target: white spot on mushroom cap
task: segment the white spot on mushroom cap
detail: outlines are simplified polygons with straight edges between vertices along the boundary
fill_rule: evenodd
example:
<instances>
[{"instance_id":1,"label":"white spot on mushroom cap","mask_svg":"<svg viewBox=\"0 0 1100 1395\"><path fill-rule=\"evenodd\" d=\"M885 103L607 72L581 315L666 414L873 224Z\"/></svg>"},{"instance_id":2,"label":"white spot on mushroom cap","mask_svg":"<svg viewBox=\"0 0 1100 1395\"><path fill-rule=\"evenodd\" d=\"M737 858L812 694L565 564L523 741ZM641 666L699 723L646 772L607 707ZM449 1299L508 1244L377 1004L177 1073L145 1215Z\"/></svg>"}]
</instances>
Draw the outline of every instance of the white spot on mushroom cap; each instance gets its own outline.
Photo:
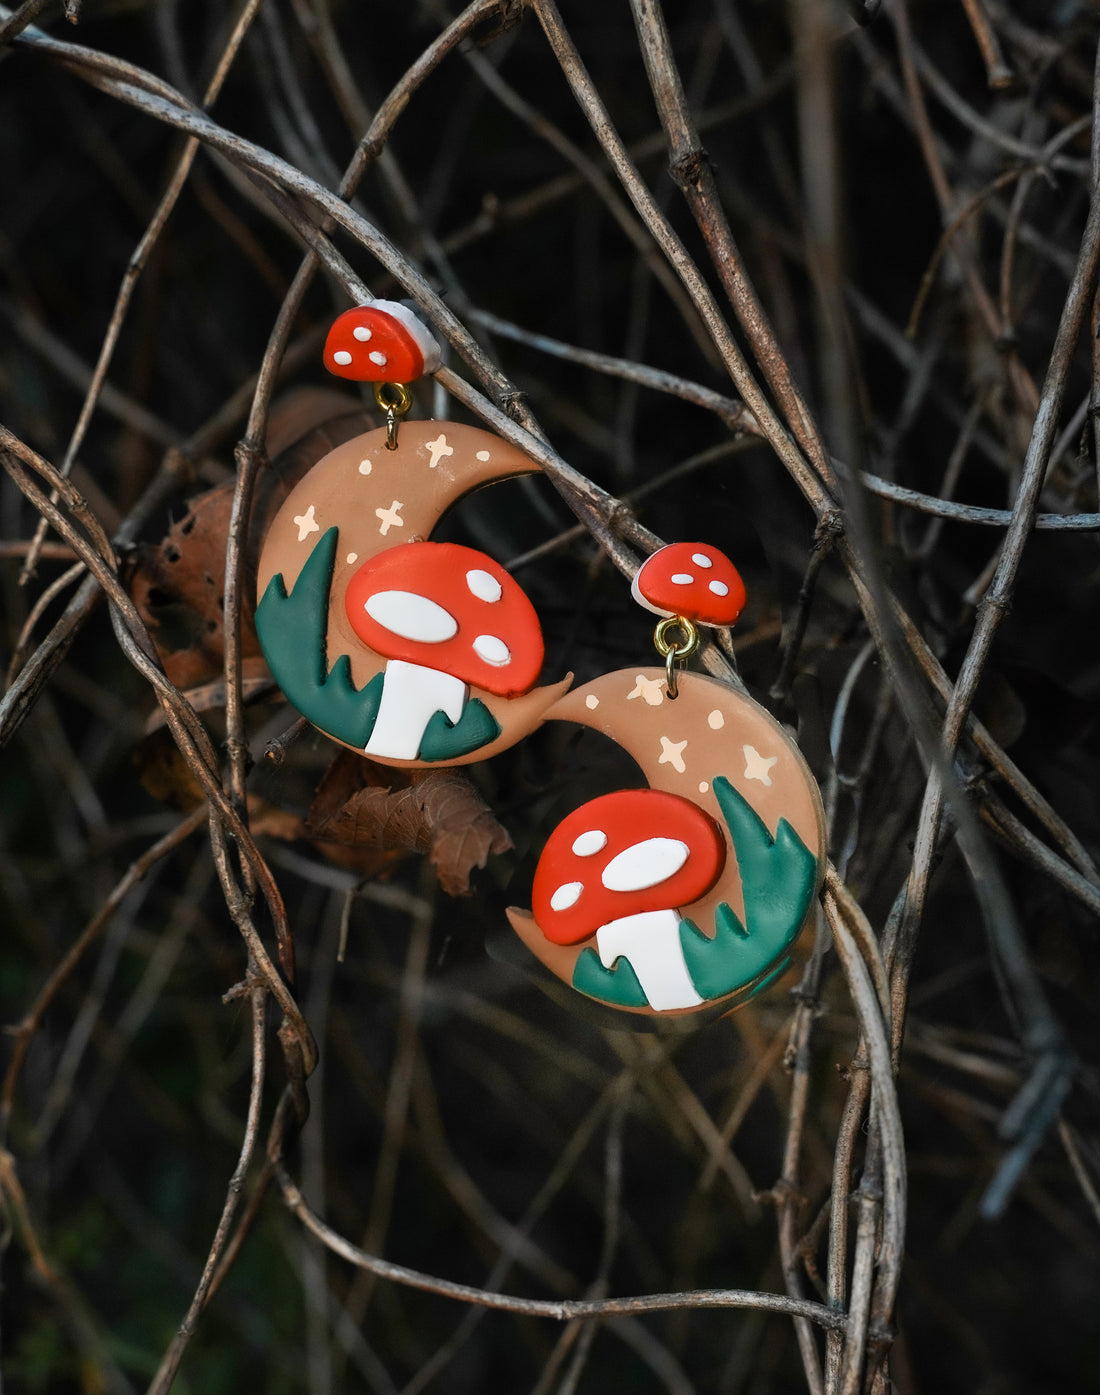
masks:
<instances>
[{"instance_id":1,"label":"white spot on mushroom cap","mask_svg":"<svg viewBox=\"0 0 1100 1395\"><path fill-rule=\"evenodd\" d=\"M613 891L633 891L645 889L658 885L678 872L687 861L690 851L688 845L679 840L660 837L654 837L632 845L615 856L604 869L601 878L604 888Z\"/></svg>"},{"instance_id":2,"label":"white spot on mushroom cap","mask_svg":"<svg viewBox=\"0 0 1100 1395\"><path fill-rule=\"evenodd\" d=\"M497 667L504 667L511 662L511 652L503 640L496 636L490 635L480 635L475 638L472 646L475 652L484 662Z\"/></svg>"},{"instance_id":3,"label":"white spot on mushroom cap","mask_svg":"<svg viewBox=\"0 0 1100 1395\"><path fill-rule=\"evenodd\" d=\"M590 856L600 851L606 846L607 836L602 830L594 829L583 833L576 838L572 845L572 852L576 855L582 857Z\"/></svg>"},{"instance_id":4,"label":"white spot on mushroom cap","mask_svg":"<svg viewBox=\"0 0 1100 1395\"><path fill-rule=\"evenodd\" d=\"M718 709L714 709L708 715L707 720L709 727L713 730L718 730L722 729L725 723L724 714Z\"/></svg>"},{"instance_id":5,"label":"white spot on mushroom cap","mask_svg":"<svg viewBox=\"0 0 1100 1395\"><path fill-rule=\"evenodd\" d=\"M685 573L677 573L672 575L671 580L673 584L680 585L689 585L693 583L694 578L691 574Z\"/></svg>"},{"instance_id":6,"label":"white spot on mushroom cap","mask_svg":"<svg viewBox=\"0 0 1100 1395\"><path fill-rule=\"evenodd\" d=\"M728 586L723 582L716 580L712 580L709 584L708 589L714 594L718 596L723 597L727 595L729 590Z\"/></svg>"},{"instance_id":7,"label":"white spot on mushroom cap","mask_svg":"<svg viewBox=\"0 0 1100 1395\"><path fill-rule=\"evenodd\" d=\"M487 450L480 450L476 452L475 458L484 463L490 459L490 452Z\"/></svg>"},{"instance_id":8,"label":"white spot on mushroom cap","mask_svg":"<svg viewBox=\"0 0 1100 1395\"><path fill-rule=\"evenodd\" d=\"M372 332L368 327L360 325L355 327L352 332L355 339L360 342L368 342L372 337Z\"/></svg>"},{"instance_id":9,"label":"white spot on mushroom cap","mask_svg":"<svg viewBox=\"0 0 1100 1395\"><path fill-rule=\"evenodd\" d=\"M470 592L477 598L488 603L493 603L499 601L503 593L501 583L487 571L483 569L472 569L466 572L465 580Z\"/></svg>"},{"instance_id":10,"label":"white spot on mushroom cap","mask_svg":"<svg viewBox=\"0 0 1100 1395\"><path fill-rule=\"evenodd\" d=\"M696 565L702 568L708 569L713 566L713 562L707 555L700 553L692 553L692 560Z\"/></svg>"},{"instance_id":11,"label":"white spot on mushroom cap","mask_svg":"<svg viewBox=\"0 0 1100 1395\"><path fill-rule=\"evenodd\" d=\"M388 362L387 356L379 351L375 350L368 355L370 361L383 368Z\"/></svg>"},{"instance_id":12,"label":"white spot on mushroom cap","mask_svg":"<svg viewBox=\"0 0 1100 1395\"><path fill-rule=\"evenodd\" d=\"M589 710L595 710L599 705L599 698L593 694L587 695L585 700L586 706Z\"/></svg>"},{"instance_id":13,"label":"white spot on mushroom cap","mask_svg":"<svg viewBox=\"0 0 1100 1395\"><path fill-rule=\"evenodd\" d=\"M348 351L344 350L334 351L333 358L335 363L342 366L346 366L352 363L352 354Z\"/></svg>"},{"instance_id":14,"label":"white spot on mushroom cap","mask_svg":"<svg viewBox=\"0 0 1100 1395\"><path fill-rule=\"evenodd\" d=\"M444 607L426 597L407 591L392 590L375 593L363 604L367 614L380 625L402 638L425 643L439 643L452 638L458 631L458 622Z\"/></svg>"},{"instance_id":15,"label":"white spot on mushroom cap","mask_svg":"<svg viewBox=\"0 0 1100 1395\"><path fill-rule=\"evenodd\" d=\"M350 565L357 561L358 555L356 552L349 552L346 557L346 563Z\"/></svg>"},{"instance_id":16,"label":"white spot on mushroom cap","mask_svg":"<svg viewBox=\"0 0 1100 1395\"><path fill-rule=\"evenodd\" d=\"M583 889L583 882L575 881L558 887L551 896L550 901L551 908L556 911L566 910L575 905Z\"/></svg>"},{"instance_id":17,"label":"white spot on mushroom cap","mask_svg":"<svg viewBox=\"0 0 1100 1395\"><path fill-rule=\"evenodd\" d=\"M359 462L358 471L361 475L366 476L370 474L372 469L372 463L369 458L364 458Z\"/></svg>"}]
</instances>

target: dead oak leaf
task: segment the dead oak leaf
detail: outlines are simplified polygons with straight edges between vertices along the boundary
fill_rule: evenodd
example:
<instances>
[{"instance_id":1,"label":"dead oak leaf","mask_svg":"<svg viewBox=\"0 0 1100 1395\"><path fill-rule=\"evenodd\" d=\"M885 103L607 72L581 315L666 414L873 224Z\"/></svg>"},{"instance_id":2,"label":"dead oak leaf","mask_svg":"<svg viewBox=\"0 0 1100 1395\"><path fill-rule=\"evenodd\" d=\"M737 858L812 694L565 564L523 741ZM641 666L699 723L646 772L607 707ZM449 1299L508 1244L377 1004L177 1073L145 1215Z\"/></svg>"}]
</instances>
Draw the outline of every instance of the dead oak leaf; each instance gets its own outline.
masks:
<instances>
[{"instance_id":1,"label":"dead oak leaf","mask_svg":"<svg viewBox=\"0 0 1100 1395\"><path fill-rule=\"evenodd\" d=\"M230 481L191 498L186 513L159 544L139 544L130 555L127 575L130 592L149 629L169 679L180 688L195 688L212 681L222 669L224 653L223 615L226 547L234 500L234 482ZM325 389L302 389L274 407L267 437L271 464L257 480L249 530L245 542L246 572L254 577L264 532L286 495L318 460L341 443L371 428L373 421L351 397ZM252 618L256 598L247 596L241 614L242 656L257 659L261 653Z\"/></svg>"},{"instance_id":2,"label":"dead oak leaf","mask_svg":"<svg viewBox=\"0 0 1100 1395\"><path fill-rule=\"evenodd\" d=\"M365 759L341 753L327 772L305 822L310 836L330 842L357 844L429 854L443 889L451 896L468 895L472 869L484 867L490 854L507 852L514 844L467 776L454 768L424 771L384 769Z\"/></svg>"},{"instance_id":3,"label":"dead oak leaf","mask_svg":"<svg viewBox=\"0 0 1100 1395\"><path fill-rule=\"evenodd\" d=\"M509 851L513 846L512 839L467 777L458 770L448 769L428 772L416 782L410 792L416 800L431 831L431 859L444 890L451 896L470 894L469 877L474 867L483 868L489 856Z\"/></svg>"},{"instance_id":4,"label":"dead oak leaf","mask_svg":"<svg viewBox=\"0 0 1100 1395\"><path fill-rule=\"evenodd\" d=\"M283 842L308 841L331 863L347 869L363 880L385 878L409 851L388 849L366 842L354 843L314 838L300 815L251 793L247 797L250 832L256 836L266 836ZM163 723L155 723L135 752L135 763L142 783L149 794L173 808L187 813L204 802L205 793Z\"/></svg>"}]
</instances>

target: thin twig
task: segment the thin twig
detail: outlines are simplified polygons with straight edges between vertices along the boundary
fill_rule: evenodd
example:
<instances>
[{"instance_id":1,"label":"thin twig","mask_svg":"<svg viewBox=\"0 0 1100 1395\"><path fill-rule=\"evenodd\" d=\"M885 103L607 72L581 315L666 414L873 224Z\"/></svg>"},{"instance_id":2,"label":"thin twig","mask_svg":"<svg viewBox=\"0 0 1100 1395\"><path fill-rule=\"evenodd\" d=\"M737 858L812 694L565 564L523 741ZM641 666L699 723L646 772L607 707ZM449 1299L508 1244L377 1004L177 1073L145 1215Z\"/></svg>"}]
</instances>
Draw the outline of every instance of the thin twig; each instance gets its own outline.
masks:
<instances>
[{"instance_id":1,"label":"thin twig","mask_svg":"<svg viewBox=\"0 0 1100 1395\"><path fill-rule=\"evenodd\" d=\"M717 1289L594 1300L539 1300L498 1293L428 1275L369 1254L347 1241L313 1213L281 1161L275 1164L275 1174L287 1206L330 1250L350 1263L390 1281L463 1302L473 1303L487 1308L566 1322L579 1318L599 1318L627 1314L676 1311L684 1309L755 1309L806 1318L828 1329L845 1329L846 1317L809 1300L794 1300L782 1295L747 1291Z\"/></svg>"}]
</instances>

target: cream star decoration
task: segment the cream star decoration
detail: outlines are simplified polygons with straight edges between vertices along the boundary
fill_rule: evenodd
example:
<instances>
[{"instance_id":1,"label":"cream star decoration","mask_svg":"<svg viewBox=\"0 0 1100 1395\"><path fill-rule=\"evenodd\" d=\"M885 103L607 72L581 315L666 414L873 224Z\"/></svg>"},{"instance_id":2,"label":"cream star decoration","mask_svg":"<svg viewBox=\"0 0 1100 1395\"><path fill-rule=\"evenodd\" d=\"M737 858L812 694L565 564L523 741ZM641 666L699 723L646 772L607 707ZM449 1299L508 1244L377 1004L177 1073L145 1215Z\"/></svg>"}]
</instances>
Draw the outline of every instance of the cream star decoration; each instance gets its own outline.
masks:
<instances>
[{"instance_id":1,"label":"cream star decoration","mask_svg":"<svg viewBox=\"0 0 1100 1395\"><path fill-rule=\"evenodd\" d=\"M650 679L641 674L636 674L636 687L628 695L628 700L639 697L643 698L647 705L654 706L660 705L663 699L662 689L666 680L660 679Z\"/></svg>"},{"instance_id":2,"label":"cream star decoration","mask_svg":"<svg viewBox=\"0 0 1100 1395\"><path fill-rule=\"evenodd\" d=\"M430 453L429 468L435 470L441 458L453 455L455 450L447 443L445 434L441 433L435 440L426 443L426 447Z\"/></svg>"},{"instance_id":3,"label":"cream star decoration","mask_svg":"<svg viewBox=\"0 0 1100 1395\"><path fill-rule=\"evenodd\" d=\"M664 736L660 736L661 754L657 764L670 763L678 773L685 773L685 765L682 753L687 744L687 740L679 742L673 742Z\"/></svg>"},{"instance_id":4,"label":"cream star decoration","mask_svg":"<svg viewBox=\"0 0 1100 1395\"><path fill-rule=\"evenodd\" d=\"M404 506L401 502L395 500L389 509L375 509L376 516L380 519L380 533L385 537L391 527L403 527L404 523L397 512Z\"/></svg>"},{"instance_id":5,"label":"cream star decoration","mask_svg":"<svg viewBox=\"0 0 1100 1395\"><path fill-rule=\"evenodd\" d=\"M777 762L778 756L762 757L753 746L745 744L742 749L746 760L745 778L757 780L769 787L773 784L769 771Z\"/></svg>"},{"instance_id":6,"label":"cream star decoration","mask_svg":"<svg viewBox=\"0 0 1100 1395\"><path fill-rule=\"evenodd\" d=\"M302 543L312 532L320 531L320 527L315 518L315 505L311 504L303 515L295 516L292 520L298 528L298 541Z\"/></svg>"}]
</instances>

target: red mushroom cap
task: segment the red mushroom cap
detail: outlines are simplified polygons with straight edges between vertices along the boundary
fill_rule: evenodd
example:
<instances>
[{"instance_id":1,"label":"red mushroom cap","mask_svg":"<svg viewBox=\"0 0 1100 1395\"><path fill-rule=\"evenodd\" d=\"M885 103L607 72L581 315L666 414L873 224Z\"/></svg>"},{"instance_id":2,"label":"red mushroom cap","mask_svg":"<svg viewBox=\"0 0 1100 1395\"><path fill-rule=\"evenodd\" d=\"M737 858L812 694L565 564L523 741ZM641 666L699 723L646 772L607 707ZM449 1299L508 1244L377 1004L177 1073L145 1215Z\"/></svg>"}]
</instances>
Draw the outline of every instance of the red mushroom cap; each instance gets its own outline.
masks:
<instances>
[{"instance_id":1,"label":"red mushroom cap","mask_svg":"<svg viewBox=\"0 0 1100 1395\"><path fill-rule=\"evenodd\" d=\"M331 374L354 381L407 383L438 368L440 360L439 346L429 331L409 309L396 301L375 300L369 304L347 310L336 319L329 331L323 351L323 363Z\"/></svg>"},{"instance_id":2,"label":"red mushroom cap","mask_svg":"<svg viewBox=\"0 0 1100 1395\"><path fill-rule=\"evenodd\" d=\"M676 543L667 545L651 555L638 571L632 584L632 595L642 606L662 616L679 616L703 625L731 626L740 614L746 601L745 586L739 573L726 555L710 544Z\"/></svg>"},{"instance_id":3,"label":"red mushroom cap","mask_svg":"<svg viewBox=\"0 0 1100 1395\"><path fill-rule=\"evenodd\" d=\"M509 698L528 691L537 681L544 659L544 646L537 613L520 586L498 563L480 551L457 544L421 541L398 545L372 557L357 570L348 585L344 600L348 618L357 636L376 653L448 673L480 689Z\"/></svg>"},{"instance_id":4,"label":"red mushroom cap","mask_svg":"<svg viewBox=\"0 0 1100 1395\"><path fill-rule=\"evenodd\" d=\"M724 866L727 845L716 823L701 808L679 795L648 789L603 794L572 812L554 829L544 848L533 879L532 908L535 921L547 939L558 945L574 945L594 935L601 926L625 916L688 905L700 898L715 884Z\"/></svg>"}]
</instances>

